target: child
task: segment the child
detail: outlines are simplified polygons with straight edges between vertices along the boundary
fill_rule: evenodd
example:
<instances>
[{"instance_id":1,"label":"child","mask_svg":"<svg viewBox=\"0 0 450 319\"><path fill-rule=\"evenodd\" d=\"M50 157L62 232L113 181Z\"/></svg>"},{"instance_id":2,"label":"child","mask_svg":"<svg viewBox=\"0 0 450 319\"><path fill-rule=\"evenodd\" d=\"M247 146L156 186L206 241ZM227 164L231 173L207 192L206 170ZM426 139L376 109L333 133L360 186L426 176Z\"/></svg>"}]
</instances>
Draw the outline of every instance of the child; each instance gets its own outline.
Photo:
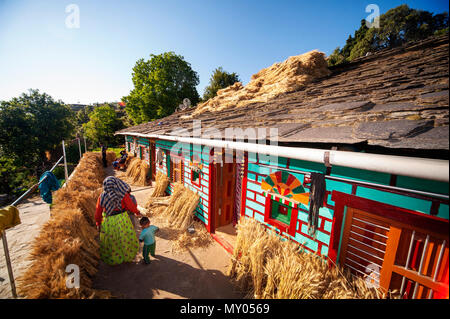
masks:
<instances>
[{"instance_id":1,"label":"child","mask_svg":"<svg viewBox=\"0 0 450 319\"><path fill-rule=\"evenodd\" d=\"M155 253L156 243L154 233L159 230L159 228L150 224L150 220L146 217L142 217L140 220L140 224L143 229L139 237L139 242L144 242L143 251L143 256L145 264L150 264L150 263L149 252L151 256L155 257Z\"/></svg>"}]
</instances>

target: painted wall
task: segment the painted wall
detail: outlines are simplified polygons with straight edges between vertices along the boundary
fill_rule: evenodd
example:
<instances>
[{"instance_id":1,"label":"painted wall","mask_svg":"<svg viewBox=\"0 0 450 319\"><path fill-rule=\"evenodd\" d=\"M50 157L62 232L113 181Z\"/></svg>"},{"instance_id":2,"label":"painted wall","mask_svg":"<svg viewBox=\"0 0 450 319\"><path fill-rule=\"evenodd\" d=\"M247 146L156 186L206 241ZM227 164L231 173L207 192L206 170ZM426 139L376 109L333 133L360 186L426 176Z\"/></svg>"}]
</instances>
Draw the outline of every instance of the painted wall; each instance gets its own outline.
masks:
<instances>
[{"instance_id":1,"label":"painted wall","mask_svg":"<svg viewBox=\"0 0 450 319\"><path fill-rule=\"evenodd\" d=\"M296 230L294 236L281 232L273 226L264 223L265 203L266 199L260 186L263 179L276 170L265 167L260 164L272 164L253 153L249 153L246 177L247 184L243 186L244 192L244 212L245 216L256 219L267 227L273 229L283 237L293 240L303 245L306 250L328 256L328 250L333 220L335 203L331 199L331 194L334 190L346 193L427 214L431 212L431 201L395 194L345 182L326 180L327 199L326 204L319 211L319 220L317 232L313 238L307 234L309 206L303 204L299 206ZM196 210L196 216L207 225L209 224L209 213L210 209L209 194L211 187L211 180L208 162L210 154L210 148L197 145L179 144L189 151L182 155L184 166L184 185L199 194L201 198L200 203ZM389 186L391 175L345 167L333 166L330 175L360 181L365 181ZM448 183L436 182L401 176L397 176L396 186L437 193L448 194ZM325 172L324 164L284 158L277 158L279 167L310 172ZM196 185L191 182L192 171L189 167L189 162L193 154L197 155L203 163L200 185ZM156 151L161 149L168 155L176 142L156 140ZM440 204L437 216L442 218L449 219L449 205ZM168 176L170 171L170 163L164 155L163 166L157 165L156 170L162 172ZM134 141L132 137L126 137L127 146L133 147ZM291 173L303 183L304 175L299 173ZM143 139L136 138L136 145L147 145ZM170 195L173 189L170 183L167 191ZM307 185L304 189L309 192Z\"/></svg>"},{"instance_id":2,"label":"painted wall","mask_svg":"<svg viewBox=\"0 0 450 319\"><path fill-rule=\"evenodd\" d=\"M209 158L210 149L207 147L203 147L199 145L178 144L190 152L182 155L184 169L183 184L188 188L200 195L200 201L195 214L205 225L209 225L209 212L210 206L209 197L210 183ZM171 148L175 145L175 142L158 140L156 142L156 153L160 148L165 152L163 164L161 167L157 165L156 169L168 176L170 171L170 163L167 156L170 152ZM192 171L189 165L191 158L194 154L200 159L203 164L199 183L195 184L191 182L191 177ZM172 191L172 184L169 184L167 191L170 195Z\"/></svg>"},{"instance_id":3,"label":"painted wall","mask_svg":"<svg viewBox=\"0 0 450 319\"><path fill-rule=\"evenodd\" d=\"M331 199L331 194L333 190L350 194L423 213L430 214L431 206L431 201L414 198L402 195L394 194L361 186L355 186L349 183L326 180L326 188L328 192L326 204L319 211L319 218L318 229L314 238L307 234L309 206L301 204L299 208L295 237L283 232L264 222L265 204L266 199L260 185L264 178L276 170L261 166L260 164L274 165L259 158L254 154L249 154L247 178L247 188L245 196L245 215L259 221L269 228L273 229L282 236L293 240L303 245L308 251L317 252L323 255L328 255L328 251L334 212L334 203ZM388 185L391 178L389 174L385 174L349 168L333 166L330 176L334 176ZM397 186L426 191L448 194L448 184L399 176L397 180ZM294 169L310 172L326 172L323 164L283 158L278 158L278 167ZM440 204L437 217L449 219L449 205ZM303 183L304 175L297 173L291 173ZM305 187L305 191L309 192L309 188Z\"/></svg>"}]
</instances>

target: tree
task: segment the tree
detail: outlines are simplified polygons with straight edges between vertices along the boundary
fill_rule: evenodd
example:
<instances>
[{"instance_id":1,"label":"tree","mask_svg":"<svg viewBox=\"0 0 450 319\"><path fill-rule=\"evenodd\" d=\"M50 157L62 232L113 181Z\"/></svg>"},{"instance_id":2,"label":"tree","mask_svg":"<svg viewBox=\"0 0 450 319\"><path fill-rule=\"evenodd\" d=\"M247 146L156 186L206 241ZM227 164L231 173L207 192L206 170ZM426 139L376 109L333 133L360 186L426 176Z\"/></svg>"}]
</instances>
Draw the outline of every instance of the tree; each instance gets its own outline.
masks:
<instances>
[{"instance_id":1,"label":"tree","mask_svg":"<svg viewBox=\"0 0 450 319\"><path fill-rule=\"evenodd\" d=\"M45 151L52 150L60 144L62 140L70 137L74 130L74 114L68 106L64 105L62 101L56 101L50 96L45 93L39 93L39 90L29 90L29 93L23 93L20 97L9 100L0 102L0 145L4 156L14 157L16 161L17 165L31 167L38 164L41 161L45 162Z\"/></svg>"},{"instance_id":2,"label":"tree","mask_svg":"<svg viewBox=\"0 0 450 319\"><path fill-rule=\"evenodd\" d=\"M446 12L434 15L427 11L412 9L405 4L389 10L380 17L380 21L379 28L367 28L365 20L362 20L360 28L356 31L354 37L350 35L343 49L337 49L329 56L328 63L330 66L348 62L356 58L363 56L369 52L376 51L385 48L393 48L410 41L416 41L424 39L430 36L448 33L448 13Z\"/></svg>"},{"instance_id":3,"label":"tree","mask_svg":"<svg viewBox=\"0 0 450 319\"><path fill-rule=\"evenodd\" d=\"M29 168L23 167L18 167L15 162L13 158L5 156L0 155L0 194L4 193L17 195L23 193L23 191L30 187L37 182L37 178L33 176L33 170Z\"/></svg>"},{"instance_id":4,"label":"tree","mask_svg":"<svg viewBox=\"0 0 450 319\"><path fill-rule=\"evenodd\" d=\"M214 70L209 82L209 85L205 88L203 96L203 101L207 101L207 100L216 96L218 90L225 88L235 83L240 81L239 77L237 73L229 73L225 71L220 67Z\"/></svg>"},{"instance_id":5,"label":"tree","mask_svg":"<svg viewBox=\"0 0 450 319\"><path fill-rule=\"evenodd\" d=\"M106 105L95 108L89 115L89 119L90 119L88 123L83 124L83 128L85 135L95 143L105 143L109 145L119 144L122 139L123 138L114 136L114 133L124 127L122 122L117 116L115 110L107 105Z\"/></svg>"},{"instance_id":6,"label":"tree","mask_svg":"<svg viewBox=\"0 0 450 319\"><path fill-rule=\"evenodd\" d=\"M150 60L146 61L143 59L138 60L133 68L132 79L134 87L130 94L122 99L126 104L126 110L132 120L138 124L146 122L167 116L173 113L178 105L181 104L184 98L189 98L194 106L199 101L199 97L196 87L199 83L199 78L196 72L192 70L190 64L184 60L182 56L177 55L173 52L167 52L159 55L150 55Z\"/></svg>"}]
</instances>

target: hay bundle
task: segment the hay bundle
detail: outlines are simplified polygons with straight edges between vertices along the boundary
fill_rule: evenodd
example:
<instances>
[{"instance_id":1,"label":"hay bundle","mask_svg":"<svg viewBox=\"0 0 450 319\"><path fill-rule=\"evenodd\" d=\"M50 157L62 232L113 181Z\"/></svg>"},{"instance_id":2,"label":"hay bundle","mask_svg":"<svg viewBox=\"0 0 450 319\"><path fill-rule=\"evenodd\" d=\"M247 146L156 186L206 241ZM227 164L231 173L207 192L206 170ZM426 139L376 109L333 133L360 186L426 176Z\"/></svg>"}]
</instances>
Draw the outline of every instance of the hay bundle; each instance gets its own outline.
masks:
<instances>
[{"instance_id":1,"label":"hay bundle","mask_svg":"<svg viewBox=\"0 0 450 319\"><path fill-rule=\"evenodd\" d=\"M96 273L99 259L98 244L96 239L97 233L94 227L89 224L80 210L60 211L45 224L35 241L30 256L33 262L24 274L18 280L19 293L27 298L97 298L110 297L110 293L92 289L92 277ZM66 284L67 276L66 267L72 264L78 266L80 271L80 289L68 288Z\"/></svg>"},{"instance_id":2,"label":"hay bundle","mask_svg":"<svg viewBox=\"0 0 450 319\"><path fill-rule=\"evenodd\" d=\"M170 224L175 228L183 230L186 230L189 226L193 222L194 212L200 200L200 196L196 193L189 189L185 188L182 184L174 183L173 191L170 202L168 206L165 211L165 215L166 215Z\"/></svg>"},{"instance_id":3,"label":"hay bundle","mask_svg":"<svg viewBox=\"0 0 450 319\"><path fill-rule=\"evenodd\" d=\"M209 246L212 242L212 237L207 231L204 225L199 221L194 221L191 225L194 229L194 233L190 233L186 231L182 231L174 240L172 244L172 252L180 252L189 248L198 247L205 247Z\"/></svg>"},{"instance_id":4,"label":"hay bundle","mask_svg":"<svg viewBox=\"0 0 450 319\"><path fill-rule=\"evenodd\" d=\"M101 192L102 183L105 176L105 172L102 168L101 155L98 153L85 153L79 163L75 172L64 188L59 189L54 196L54 205L52 209L52 214L57 213L58 209L80 209L88 222L92 225L94 225L94 217L97 199Z\"/></svg>"},{"instance_id":5,"label":"hay bundle","mask_svg":"<svg viewBox=\"0 0 450 319\"><path fill-rule=\"evenodd\" d=\"M150 197L146 203L147 216L151 216L152 222L160 228L159 236L172 240L172 252L179 252L188 248L199 247L205 247L212 243L212 240L204 225L199 221L194 221L194 212L198 204L200 199L199 195L188 189L179 183L174 183L172 195L165 197ZM191 234L187 230L189 226L193 227L195 231Z\"/></svg>"},{"instance_id":6,"label":"hay bundle","mask_svg":"<svg viewBox=\"0 0 450 319\"><path fill-rule=\"evenodd\" d=\"M249 297L269 299L350 299L361 299L384 298L383 294L378 290L367 287L363 279L354 277L337 266L330 268L325 260L318 255L306 252L290 241L283 241L275 234L266 232L264 226L252 219L244 219L239 222L237 239L229 272L230 277L234 279L241 288L247 291Z\"/></svg>"},{"instance_id":7,"label":"hay bundle","mask_svg":"<svg viewBox=\"0 0 450 319\"><path fill-rule=\"evenodd\" d=\"M166 175L161 172L157 172L155 182L155 187L153 192L151 195L151 197L160 197L164 196L167 188L169 184L169 179Z\"/></svg>"},{"instance_id":8,"label":"hay bundle","mask_svg":"<svg viewBox=\"0 0 450 319\"><path fill-rule=\"evenodd\" d=\"M117 156L115 152L113 151L107 151L106 154L107 163L108 165L112 165L112 163L116 160Z\"/></svg>"},{"instance_id":9,"label":"hay bundle","mask_svg":"<svg viewBox=\"0 0 450 319\"><path fill-rule=\"evenodd\" d=\"M330 74L324 54L315 50L301 55L289 57L288 59L280 63L276 63L269 67L261 70L252 76L250 82L244 87L240 81L228 87L218 91L215 97L199 105L194 112L193 116L208 111L219 111L231 107L238 107L257 102L266 102L270 99L274 98L281 94L296 91L301 89L316 79L324 77Z\"/></svg>"},{"instance_id":10,"label":"hay bundle","mask_svg":"<svg viewBox=\"0 0 450 319\"><path fill-rule=\"evenodd\" d=\"M130 156L130 161L127 167L125 174L125 179L131 184L141 186L147 186L147 176L149 172L150 168L149 164L145 161L133 156Z\"/></svg>"},{"instance_id":11,"label":"hay bundle","mask_svg":"<svg viewBox=\"0 0 450 319\"><path fill-rule=\"evenodd\" d=\"M95 228L94 218L96 202L101 190L102 182L105 174L102 168L101 153L85 153L71 179L67 182L66 187L62 188L55 193L54 202L51 212L51 218L43 227L39 235L34 242L30 256L32 263L25 273L18 280L18 291L27 298L107 298L111 296L109 292L92 289L92 277L97 271L99 259L98 243L97 239L98 233ZM68 288L66 284L67 274L66 267L71 264L78 265L80 272L80 289Z\"/></svg>"}]
</instances>

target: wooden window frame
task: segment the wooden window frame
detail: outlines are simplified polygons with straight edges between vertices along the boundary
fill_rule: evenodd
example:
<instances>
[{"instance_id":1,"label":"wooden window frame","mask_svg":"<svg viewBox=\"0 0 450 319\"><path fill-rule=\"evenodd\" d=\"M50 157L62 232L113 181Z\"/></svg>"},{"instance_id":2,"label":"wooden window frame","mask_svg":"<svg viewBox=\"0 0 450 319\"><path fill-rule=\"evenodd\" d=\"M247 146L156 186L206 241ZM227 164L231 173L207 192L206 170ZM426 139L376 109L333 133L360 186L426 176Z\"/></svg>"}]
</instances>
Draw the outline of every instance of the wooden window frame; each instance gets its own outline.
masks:
<instances>
[{"instance_id":1,"label":"wooden window frame","mask_svg":"<svg viewBox=\"0 0 450 319\"><path fill-rule=\"evenodd\" d=\"M174 183L177 182L184 184L184 160L182 156L178 155L172 156L174 155L170 155L170 177L170 181ZM180 171L180 176L181 180L180 181L176 181L174 180L174 176L175 170L178 170L178 168L175 169L175 165L174 158L178 159L179 160L181 164L179 169Z\"/></svg>"},{"instance_id":2,"label":"wooden window frame","mask_svg":"<svg viewBox=\"0 0 450 319\"><path fill-rule=\"evenodd\" d=\"M380 287L387 291L390 285L392 274L396 273L413 280L435 291L448 291L448 284L432 281L427 277L412 270L408 270L402 266L395 264L400 237L403 230L415 230L421 233L439 238L448 233L449 221L445 219L368 199L336 191L332 191L332 199L335 203L335 207L328 256L335 264L345 262L340 259L345 256L345 250L338 253L340 245L341 246L346 244L340 242L341 238L346 230L341 226L350 227L345 222L343 214L348 207L345 219L351 218L354 210L360 210L362 213L375 216L379 220L388 222L390 225L389 233L386 245L386 249L380 274Z\"/></svg>"},{"instance_id":3,"label":"wooden window frame","mask_svg":"<svg viewBox=\"0 0 450 319\"><path fill-rule=\"evenodd\" d=\"M190 180L192 185L196 186L201 188L202 172L202 170L199 171L199 173L198 182L194 182L193 177L194 170L195 169L191 168L191 176ZM191 157L191 162L195 161L194 160L194 154L192 154ZM199 159L199 163L201 163L201 159ZM198 159L198 156L197 157Z\"/></svg>"},{"instance_id":4,"label":"wooden window frame","mask_svg":"<svg viewBox=\"0 0 450 319\"><path fill-rule=\"evenodd\" d=\"M191 184L198 187L201 187L201 183L202 177L201 171L197 174L199 174L197 181L199 182L195 182L193 179L194 168L193 170L191 167Z\"/></svg>"},{"instance_id":5,"label":"wooden window frame","mask_svg":"<svg viewBox=\"0 0 450 319\"><path fill-rule=\"evenodd\" d=\"M271 218L271 214L273 203L276 199L272 199L270 192L266 196L264 222L276 228L281 232L285 232L294 237L295 237L298 215L298 207L296 203L292 202L293 204L291 214L290 223L288 224L282 222L276 219ZM283 196L275 196L283 199Z\"/></svg>"}]
</instances>

